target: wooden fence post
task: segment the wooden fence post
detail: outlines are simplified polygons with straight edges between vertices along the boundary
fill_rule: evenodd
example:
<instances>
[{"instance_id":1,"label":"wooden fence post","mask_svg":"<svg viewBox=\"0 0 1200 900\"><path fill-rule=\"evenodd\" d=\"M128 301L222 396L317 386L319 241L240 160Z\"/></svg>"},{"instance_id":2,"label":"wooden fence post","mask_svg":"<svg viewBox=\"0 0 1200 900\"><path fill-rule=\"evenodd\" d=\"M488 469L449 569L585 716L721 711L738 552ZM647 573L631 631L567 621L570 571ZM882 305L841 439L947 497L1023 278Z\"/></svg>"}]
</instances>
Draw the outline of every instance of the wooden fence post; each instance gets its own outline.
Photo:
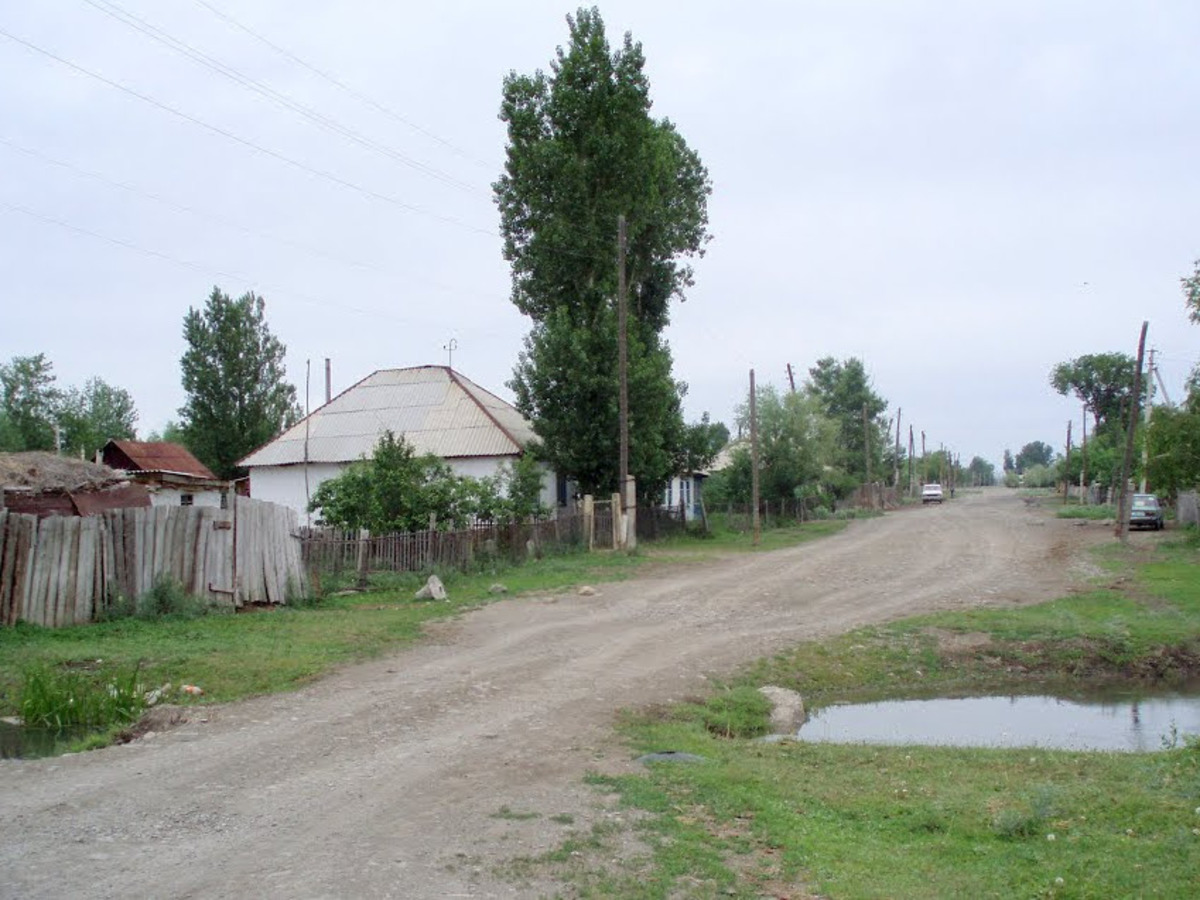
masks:
<instances>
[{"instance_id":1,"label":"wooden fence post","mask_svg":"<svg viewBox=\"0 0 1200 900\"><path fill-rule=\"evenodd\" d=\"M364 591L367 587L368 561L368 548L369 532L365 529L359 529L358 536L357 559L357 588Z\"/></svg>"},{"instance_id":2,"label":"wooden fence post","mask_svg":"<svg viewBox=\"0 0 1200 900\"><path fill-rule=\"evenodd\" d=\"M583 496L582 507L584 536L584 543L589 553L594 550L594 544L595 520L594 497L590 493Z\"/></svg>"}]
</instances>

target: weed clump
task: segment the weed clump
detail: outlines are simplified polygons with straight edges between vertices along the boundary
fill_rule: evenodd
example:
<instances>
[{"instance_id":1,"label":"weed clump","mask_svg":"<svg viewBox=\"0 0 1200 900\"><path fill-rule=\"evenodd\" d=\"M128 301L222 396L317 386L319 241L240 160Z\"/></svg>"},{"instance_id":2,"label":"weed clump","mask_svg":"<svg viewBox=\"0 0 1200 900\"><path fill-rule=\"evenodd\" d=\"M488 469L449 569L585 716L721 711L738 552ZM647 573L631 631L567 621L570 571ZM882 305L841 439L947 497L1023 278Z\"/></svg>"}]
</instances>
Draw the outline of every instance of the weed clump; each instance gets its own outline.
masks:
<instances>
[{"instance_id":1,"label":"weed clump","mask_svg":"<svg viewBox=\"0 0 1200 900\"><path fill-rule=\"evenodd\" d=\"M131 618L149 620L169 618L184 619L198 618L221 610L221 608L202 598L189 594L180 583L169 575L161 575L155 581L150 590L135 599L120 594L113 603L97 617L102 621L112 621Z\"/></svg>"},{"instance_id":2,"label":"weed clump","mask_svg":"<svg viewBox=\"0 0 1200 900\"><path fill-rule=\"evenodd\" d=\"M740 686L717 694L706 701L701 710L701 718L706 729L711 733L728 738L752 738L767 734L771 709L770 701L754 687Z\"/></svg>"},{"instance_id":3,"label":"weed clump","mask_svg":"<svg viewBox=\"0 0 1200 900\"><path fill-rule=\"evenodd\" d=\"M139 665L125 671L107 671L91 672L34 665L24 671L18 699L18 710L25 726L62 730L75 727L103 728L135 721L145 708L144 689L139 682Z\"/></svg>"}]
</instances>

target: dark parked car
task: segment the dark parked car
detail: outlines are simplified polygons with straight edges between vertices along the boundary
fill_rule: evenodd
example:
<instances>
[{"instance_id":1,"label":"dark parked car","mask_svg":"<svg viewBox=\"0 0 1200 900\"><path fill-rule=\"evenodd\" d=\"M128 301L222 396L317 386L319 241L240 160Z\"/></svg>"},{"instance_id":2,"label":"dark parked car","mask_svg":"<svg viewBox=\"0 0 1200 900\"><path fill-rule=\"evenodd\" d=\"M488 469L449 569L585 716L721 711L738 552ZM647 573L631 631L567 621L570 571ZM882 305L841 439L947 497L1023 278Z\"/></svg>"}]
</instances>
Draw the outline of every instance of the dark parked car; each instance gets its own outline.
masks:
<instances>
[{"instance_id":1,"label":"dark parked car","mask_svg":"<svg viewBox=\"0 0 1200 900\"><path fill-rule=\"evenodd\" d=\"M1130 528L1142 527L1160 530L1164 527L1164 521L1163 512L1156 496L1149 494L1134 494L1130 510Z\"/></svg>"}]
</instances>

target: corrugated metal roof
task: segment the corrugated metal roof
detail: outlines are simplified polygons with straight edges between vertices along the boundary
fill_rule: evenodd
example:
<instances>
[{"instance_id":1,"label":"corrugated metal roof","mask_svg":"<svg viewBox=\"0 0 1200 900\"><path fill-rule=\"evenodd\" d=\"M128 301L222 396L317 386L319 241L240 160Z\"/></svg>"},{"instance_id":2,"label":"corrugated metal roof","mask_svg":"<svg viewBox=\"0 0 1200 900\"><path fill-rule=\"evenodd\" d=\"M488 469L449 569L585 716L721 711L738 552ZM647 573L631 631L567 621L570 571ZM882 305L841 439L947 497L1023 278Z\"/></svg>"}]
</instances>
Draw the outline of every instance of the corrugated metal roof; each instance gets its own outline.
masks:
<instances>
[{"instance_id":1,"label":"corrugated metal roof","mask_svg":"<svg viewBox=\"0 0 1200 900\"><path fill-rule=\"evenodd\" d=\"M310 414L307 418L239 462L246 467L300 464L305 460L306 430L309 463L343 463L370 456L381 435L388 430L406 439L420 453L432 453L443 458L517 455L535 437L531 426L514 407L453 370L440 365L377 371Z\"/></svg>"},{"instance_id":2,"label":"corrugated metal roof","mask_svg":"<svg viewBox=\"0 0 1200 900\"><path fill-rule=\"evenodd\" d=\"M167 442L143 442L124 440L111 440L109 443L119 449L134 465L137 470L148 472L167 472L190 475L215 480L215 475L183 446Z\"/></svg>"}]
</instances>

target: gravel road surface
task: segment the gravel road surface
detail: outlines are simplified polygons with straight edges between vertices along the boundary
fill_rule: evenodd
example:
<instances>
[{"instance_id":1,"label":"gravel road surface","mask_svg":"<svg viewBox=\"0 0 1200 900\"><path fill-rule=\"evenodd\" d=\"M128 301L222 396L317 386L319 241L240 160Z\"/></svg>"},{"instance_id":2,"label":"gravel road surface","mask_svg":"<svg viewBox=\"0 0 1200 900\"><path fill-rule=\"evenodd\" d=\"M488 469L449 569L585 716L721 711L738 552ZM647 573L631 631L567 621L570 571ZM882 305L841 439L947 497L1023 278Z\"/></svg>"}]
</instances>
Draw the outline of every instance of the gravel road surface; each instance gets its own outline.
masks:
<instances>
[{"instance_id":1,"label":"gravel road surface","mask_svg":"<svg viewBox=\"0 0 1200 900\"><path fill-rule=\"evenodd\" d=\"M598 586L595 594L511 598L431 628L426 642L381 660L348 668L299 692L206 709L184 725L125 745L56 759L0 762L0 898L194 897L367 898L524 897L553 893L554 885L512 882L495 874L505 860L554 848L573 830L623 815L580 780L588 770L617 773L636 767L610 730L617 709L700 694L706 677L804 640L923 611L1036 602L1062 595L1089 573L1084 547L1110 538L1107 529L1049 518L1010 491L992 489L943 504L856 522L837 536L795 548L659 569L649 577Z\"/></svg>"}]
</instances>

